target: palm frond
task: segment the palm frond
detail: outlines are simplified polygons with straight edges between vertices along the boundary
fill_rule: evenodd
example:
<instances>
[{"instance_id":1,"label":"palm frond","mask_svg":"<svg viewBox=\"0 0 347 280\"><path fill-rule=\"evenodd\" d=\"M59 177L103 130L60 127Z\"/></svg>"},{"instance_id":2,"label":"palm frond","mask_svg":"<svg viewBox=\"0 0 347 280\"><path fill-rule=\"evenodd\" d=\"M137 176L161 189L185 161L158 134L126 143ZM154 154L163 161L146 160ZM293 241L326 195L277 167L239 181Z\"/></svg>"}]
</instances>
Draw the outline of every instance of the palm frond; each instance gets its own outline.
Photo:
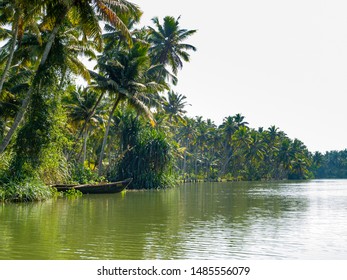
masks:
<instances>
[{"instance_id":1,"label":"palm frond","mask_svg":"<svg viewBox=\"0 0 347 280\"><path fill-rule=\"evenodd\" d=\"M140 112L144 115L149 119L150 123L153 127L156 125L155 120L152 113L148 107L139 99L135 96L131 96L128 99L129 104L133 107L139 112Z\"/></svg>"},{"instance_id":2,"label":"palm frond","mask_svg":"<svg viewBox=\"0 0 347 280\"><path fill-rule=\"evenodd\" d=\"M99 12L102 16L103 20L109 21L112 25L114 25L117 29L121 31L122 35L126 38L130 46L132 43L132 41L131 36L127 27L126 26L120 19L117 15L117 14L101 1L96 1Z\"/></svg>"}]
</instances>

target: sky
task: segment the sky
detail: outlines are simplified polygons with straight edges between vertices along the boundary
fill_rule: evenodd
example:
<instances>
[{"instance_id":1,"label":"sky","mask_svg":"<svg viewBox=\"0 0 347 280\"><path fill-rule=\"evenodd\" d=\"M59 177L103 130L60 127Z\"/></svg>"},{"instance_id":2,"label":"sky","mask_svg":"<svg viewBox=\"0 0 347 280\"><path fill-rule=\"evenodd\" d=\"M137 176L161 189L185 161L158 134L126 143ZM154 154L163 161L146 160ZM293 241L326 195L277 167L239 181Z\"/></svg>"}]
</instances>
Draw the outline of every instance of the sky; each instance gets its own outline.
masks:
<instances>
[{"instance_id":1,"label":"sky","mask_svg":"<svg viewBox=\"0 0 347 280\"><path fill-rule=\"evenodd\" d=\"M189 117L200 116L211 119L219 126L225 117L241 113L252 128L275 126L286 133L292 139L297 138L304 142L311 152L319 151L342 150L347 148L347 131L346 127L347 115L346 103L347 89L347 1L339 0L220 0L209 1L181 0L170 1L160 0L129 0L139 6L144 13L142 19L141 25L152 25L151 20L155 15L161 19L168 15L176 17L180 16L180 28L199 30L186 41L198 48L197 52L191 53L191 61L185 64L178 76L180 81L174 91L186 96L189 104L187 108Z\"/></svg>"}]
</instances>

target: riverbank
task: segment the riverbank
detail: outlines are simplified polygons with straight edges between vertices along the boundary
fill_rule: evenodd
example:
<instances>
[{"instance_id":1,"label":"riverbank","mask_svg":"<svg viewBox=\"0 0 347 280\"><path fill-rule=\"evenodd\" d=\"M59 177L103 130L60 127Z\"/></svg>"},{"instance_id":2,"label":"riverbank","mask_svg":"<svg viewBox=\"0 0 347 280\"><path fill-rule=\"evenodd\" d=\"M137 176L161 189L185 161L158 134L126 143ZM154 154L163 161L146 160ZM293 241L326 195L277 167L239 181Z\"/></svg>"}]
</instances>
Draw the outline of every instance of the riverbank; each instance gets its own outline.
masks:
<instances>
[{"instance_id":1,"label":"riverbank","mask_svg":"<svg viewBox=\"0 0 347 280\"><path fill-rule=\"evenodd\" d=\"M57 191L57 189L49 185L47 185L38 180L28 180L21 182L12 182L4 184L0 186L0 202L18 203L25 202L33 202L44 201L52 198L61 197L65 196L70 198L74 197L74 198L82 196L82 193L77 190L73 189L69 191L64 193ZM218 183L239 182L243 180L234 180L218 178L213 180L209 179L178 179L175 185L176 186L180 184L199 183ZM136 188L127 188L126 191L131 192L143 192L151 190L157 191L165 188L153 188L149 189L143 188L138 189ZM275 181L273 180L266 180L269 181ZM265 180L259 180L260 182ZM168 187L167 189L173 187Z\"/></svg>"}]
</instances>

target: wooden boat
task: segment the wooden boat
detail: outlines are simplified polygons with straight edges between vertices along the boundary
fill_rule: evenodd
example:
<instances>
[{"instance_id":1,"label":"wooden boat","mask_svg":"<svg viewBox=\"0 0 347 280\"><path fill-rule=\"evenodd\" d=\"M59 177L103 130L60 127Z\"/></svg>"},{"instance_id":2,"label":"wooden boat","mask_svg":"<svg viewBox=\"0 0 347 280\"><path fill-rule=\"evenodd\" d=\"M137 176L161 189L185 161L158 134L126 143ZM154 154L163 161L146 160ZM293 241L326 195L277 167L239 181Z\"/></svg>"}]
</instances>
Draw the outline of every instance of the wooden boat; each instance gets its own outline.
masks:
<instances>
[{"instance_id":1,"label":"wooden boat","mask_svg":"<svg viewBox=\"0 0 347 280\"><path fill-rule=\"evenodd\" d=\"M65 184L55 185L51 186L54 187L59 191L63 191L61 192L67 191L73 189L81 191L84 194L101 194L114 193L118 193L122 191L132 182L132 178L121 181L107 183L87 184L79 185L69 184Z\"/></svg>"}]
</instances>

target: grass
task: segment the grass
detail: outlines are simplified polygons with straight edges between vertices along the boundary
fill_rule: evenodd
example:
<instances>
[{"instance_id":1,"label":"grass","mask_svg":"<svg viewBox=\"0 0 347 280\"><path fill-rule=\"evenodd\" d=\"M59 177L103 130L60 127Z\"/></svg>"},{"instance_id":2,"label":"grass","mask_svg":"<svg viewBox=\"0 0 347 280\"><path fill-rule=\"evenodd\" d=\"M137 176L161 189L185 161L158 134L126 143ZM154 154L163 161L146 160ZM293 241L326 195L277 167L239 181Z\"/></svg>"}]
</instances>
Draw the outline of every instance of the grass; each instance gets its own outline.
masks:
<instances>
[{"instance_id":1,"label":"grass","mask_svg":"<svg viewBox=\"0 0 347 280\"><path fill-rule=\"evenodd\" d=\"M5 202L28 202L41 201L49 199L53 197L57 196L57 191L52 188L48 187L43 183L37 180L27 180L19 182L10 182L5 184L0 187L0 201Z\"/></svg>"}]
</instances>

